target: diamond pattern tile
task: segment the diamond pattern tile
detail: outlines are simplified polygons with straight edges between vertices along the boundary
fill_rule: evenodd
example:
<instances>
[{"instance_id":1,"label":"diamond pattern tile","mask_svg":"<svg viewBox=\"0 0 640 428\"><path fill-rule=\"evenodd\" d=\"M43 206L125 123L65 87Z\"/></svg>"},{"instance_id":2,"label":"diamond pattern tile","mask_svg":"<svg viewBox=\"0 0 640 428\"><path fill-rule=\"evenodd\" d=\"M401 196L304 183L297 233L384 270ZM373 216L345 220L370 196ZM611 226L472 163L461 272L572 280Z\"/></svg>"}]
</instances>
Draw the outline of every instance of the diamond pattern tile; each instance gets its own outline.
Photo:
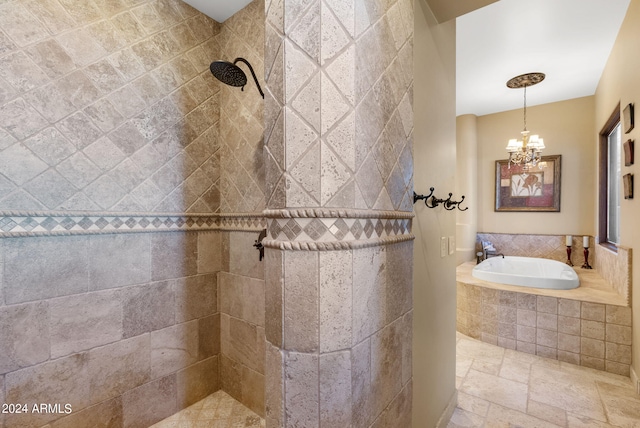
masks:
<instances>
[{"instance_id":1,"label":"diamond pattern tile","mask_svg":"<svg viewBox=\"0 0 640 428\"><path fill-rule=\"evenodd\" d=\"M28 9L20 1L0 4L0 34L6 35L1 42L3 60L0 65L2 82L0 112L7 135L0 138L0 172L16 190L10 193L0 192L0 210L25 210L35 208L36 202L48 209L96 210L139 209L162 211L168 207L187 212L197 205L207 211L219 210L219 197L212 196L213 182L194 175L190 188L181 195L174 191L195 172L193 159L186 156L185 151L201 165L211 159L220 145L215 141L218 122L217 93L219 88L197 52L210 51L218 42L213 29L214 23L193 9L180 7L179 3L148 0L132 2L89 2L85 4L64 0L48 0L44 2L30 2ZM262 115L254 100L244 107L262 124ZM263 35L254 34L249 42L257 52L263 48ZM240 56L234 48L246 48L238 43L228 43L226 56ZM265 21L258 8L251 9L252 23ZM261 58L250 57L258 75L262 74ZM261 182L261 170L252 171L255 183ZM47 180L53 190L45 193L43 185ZM257 159L256 151L245 154L248 159ZM253 133L261 136L261 129L252 124ZM260 201L249 208L261 212ZM213 207L205 202L218 201ZM153 176L153 184L144 180ZM248 33L236 37L247 39ZM131 159L137 169L130 167Z\"/></svg>"}]
</instances>

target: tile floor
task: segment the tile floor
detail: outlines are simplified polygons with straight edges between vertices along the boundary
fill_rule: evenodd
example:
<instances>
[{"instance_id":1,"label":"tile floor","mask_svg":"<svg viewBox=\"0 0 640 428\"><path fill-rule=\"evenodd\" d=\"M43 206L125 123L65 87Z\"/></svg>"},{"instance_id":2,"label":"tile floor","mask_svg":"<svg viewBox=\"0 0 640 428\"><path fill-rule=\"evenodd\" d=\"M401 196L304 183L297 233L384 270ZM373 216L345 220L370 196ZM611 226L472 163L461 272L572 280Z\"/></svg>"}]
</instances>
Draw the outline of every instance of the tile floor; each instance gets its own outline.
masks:
<instances>
[{"instance_id":1,"label":"tile floor","mask_svg":"<svg viewBox=\"0 0 640 428\"><path fill-rule=\"evenodd\" d=\"M556 427L581 428L640 427L640 396L635 393L629 378L494 346L457 333L457 359L456 382L458 389L458 405L449 424L448 428L469 427L500 428L505 427L531 428Z\"/></svg>"},{"instance_id":2,"label":"tile floor","mask_svg":"<svg viewBox=\"0 0 640 428\"><path fill-rule=\"evenodd\" d=\"M265 428L265 421L253 412L221 390L217 392L168 418L155 424L150 428Z\"/></svg>"},{"instance_id":3,"label":"tile floor","mask_svg":"<svg viewBox=\"0 0 640 428\"><path fill-rule=\"evenodd\" d=\"M613 427L640 428L640 396L635 394L629 378L494 346L457 333L457 361L456 380L459 403L448 426L449 428L468 427L501 428L609 428ZM199 402L156 424L151 428L265 428L265 421L221 390Z\"/></svg>"}]
</instances>

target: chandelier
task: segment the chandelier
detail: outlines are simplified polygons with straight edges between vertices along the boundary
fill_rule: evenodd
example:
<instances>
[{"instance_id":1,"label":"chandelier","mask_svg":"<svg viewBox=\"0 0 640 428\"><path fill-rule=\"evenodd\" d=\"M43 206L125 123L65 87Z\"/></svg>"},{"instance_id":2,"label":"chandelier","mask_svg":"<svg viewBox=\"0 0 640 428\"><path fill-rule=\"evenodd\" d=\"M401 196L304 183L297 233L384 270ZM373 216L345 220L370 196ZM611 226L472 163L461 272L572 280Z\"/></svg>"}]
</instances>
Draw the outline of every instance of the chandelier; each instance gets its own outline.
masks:
<instances>
[{"instance_id":1,"label":"chandelier","mask_svg":"<svg viewBox=\"0 0 640 428\"><path fill-rule=\"evenodd\" d=\"M511 164L523 166L524 170L527 170L538 165L541 159L541 154L545 146L542 138L537 135L531 135L527 128L526 101L526 91L528 86L532 86L541 82L545 77L544 73L535 72L520 75L510 79L507 83L507 87L514 89L524 88L524 128L521 132L522 137L520 140L516 139L510 139L506 148L509 154L508 168L510 168Z\"/></svg>"}]
</instances>

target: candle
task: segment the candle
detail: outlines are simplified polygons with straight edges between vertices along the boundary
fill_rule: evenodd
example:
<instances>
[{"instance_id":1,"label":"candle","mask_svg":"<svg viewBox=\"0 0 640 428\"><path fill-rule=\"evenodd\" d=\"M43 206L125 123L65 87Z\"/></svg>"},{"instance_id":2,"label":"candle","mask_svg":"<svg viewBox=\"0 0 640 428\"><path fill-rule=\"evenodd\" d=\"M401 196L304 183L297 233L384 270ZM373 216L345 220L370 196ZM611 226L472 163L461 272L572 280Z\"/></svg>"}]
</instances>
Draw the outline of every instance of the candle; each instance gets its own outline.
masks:
<instances>
[{"instance_id":1,"label":"candle","mask_svg":"<svg viewBox=\"0 0 640 428\"><path fill-rule=\"evenodd\" d=\"M566 238L566 246L572 246L572 237L571 235L567 235Z\"/></svg>"},{"instance_id":2,"label":"candle","mask_svg":"<svg viewBox=\"0 0 640 428\"><path fill-rule=\"evenodd\" d=\"M584 236L583 239L583 247L585 248L589 248L589 236Z\"/></svg>"}]
</instances>

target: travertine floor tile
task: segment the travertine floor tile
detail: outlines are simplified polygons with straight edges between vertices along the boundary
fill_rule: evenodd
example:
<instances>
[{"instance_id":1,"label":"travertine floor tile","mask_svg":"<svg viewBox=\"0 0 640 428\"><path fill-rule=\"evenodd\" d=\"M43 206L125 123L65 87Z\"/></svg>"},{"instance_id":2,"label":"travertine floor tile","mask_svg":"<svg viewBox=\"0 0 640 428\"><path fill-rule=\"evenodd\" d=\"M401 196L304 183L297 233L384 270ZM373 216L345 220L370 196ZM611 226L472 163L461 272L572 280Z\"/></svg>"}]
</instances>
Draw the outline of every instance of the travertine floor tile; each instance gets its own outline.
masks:
<instances>
[{"instance_id":1,"label":"travertine floor tile","mask_svg":"<svg viewBox=\"0 0 640 428\"><path fill-rule=\"evenodd\" d=\"M563 372L546 367L542 367L534 365L531 372L531 381L529 385L529 398L544 404L561 408L569 412L587 416L591 418L605 422L607 421L604 411L595 383L587 378L575 374Z\"/></svg>"},{"instance_id":2,"label":"travertine floor tile","mask_svg":"<svg viewBox=\"0 0 640 428\"><path fill-rule=\"evenodd\" d=\"M484 423L484 417L475 414L459 408L456 408L448 425L448 428L468 428L483 427Z\"/></svg>"},{"instance_id":3,"label":"travertine floor tile","mask_svg":"<svg viewBox=\"0 0 640 428\"><path fill-rule=\"evenodd\" d=\"M461 391L466 393L522 412L526 412L527 402L527 385L514 381L502 378L485 373L476 371L472 369L467 375L460 389Z\"/></svg>"},{"instance_id":4,"label":"travertine floor tile","mask_svg":"<svg viewBox=\"0 0 640 428\"><path fill-rule=\"evenodd\" d=\"M559 426L512 409L503 407L495 404L491 404L484 426L494 428L510 428L514 427L533 428L558 428Z\"/></svg>"},{"instance_id":5,"label":"travertine floor tile","mask_svg":"<svg viewBox=\"0 0 640 428\"><path fill-rule=\"evenodd\" d=\"M596 382L603 401L608 419L611 424L622 427L636 428L640 426L640 396L635 394L629 395L629 389L613 385L603 382Z\"/></svg>"},{"instance_id":6,"label":"travertine floor tile","mask_svg":"<svg viewBox=\"0 0 640 428\"><path fill-rule=\"evenodd\" d=\"M552 428L556 427L573 428L640 428L640 396L636 394L629 378L597 370L498 347L470 338L457 333L457 369L458 405L448 427L521 428Z\"/></svg>"},{"instance_id":7,"label":"travertine floor tile","mask_svg":"<svg viewBox=\"0 0 640 428\"><path fill-rule=\"evenodd\" d=\"M516 359L506 358L506 356L499 372L499 376L503 378L512 380L528 384L531 368L531 364Z\"/></svg>"},{"instance_id":8,"label":"travertine floor tile","mask_svg":"<svg viewBox=\"0 0 640 428\"><path fill-rule=\"evenodd\" d=\"M221 390L217 392L168 418L152 426L151 428L261 428L265 427L265 421L254 413L249 409Z\"/></svg>"}]
</instances>

